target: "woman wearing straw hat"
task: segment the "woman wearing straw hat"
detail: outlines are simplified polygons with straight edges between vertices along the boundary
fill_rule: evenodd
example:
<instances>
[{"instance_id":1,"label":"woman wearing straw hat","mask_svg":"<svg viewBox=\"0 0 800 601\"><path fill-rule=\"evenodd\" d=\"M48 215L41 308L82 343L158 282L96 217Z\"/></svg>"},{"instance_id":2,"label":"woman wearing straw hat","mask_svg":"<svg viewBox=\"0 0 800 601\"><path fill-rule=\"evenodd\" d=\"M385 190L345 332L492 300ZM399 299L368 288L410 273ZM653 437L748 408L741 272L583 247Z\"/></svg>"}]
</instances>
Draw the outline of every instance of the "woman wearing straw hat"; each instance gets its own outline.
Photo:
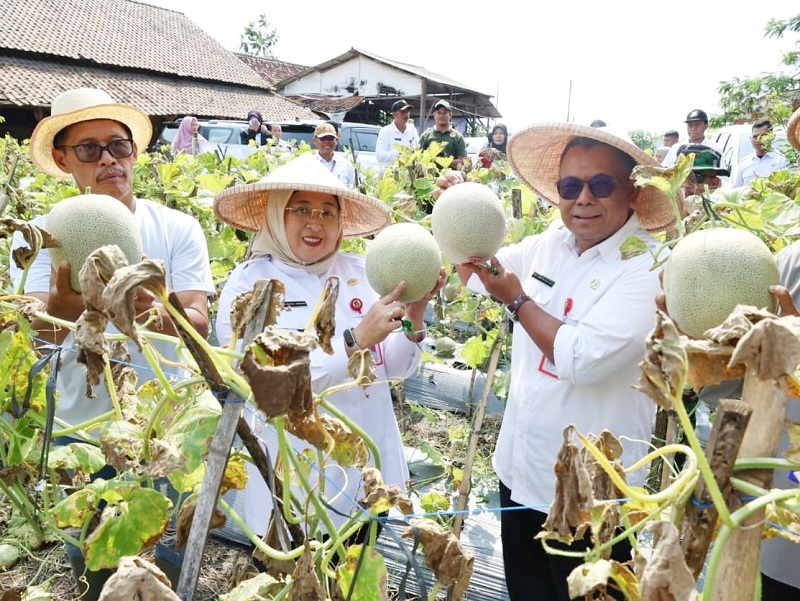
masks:
<instances>
[{"instance_id":1,"label":"woman wearing straw hat","mask_svg":"<svg viewBox=\"0 0 800 601\"><path fill-rule=\"evenodd\" d=\"M431 294L416 303L403 304L397 300L406 283L382 298L367 283L363 257L339 252L343 237L367 236L379 231L390 222L389 208L377 199L347 188L309 152L272 171L263 182L233 187L221 192L214 201L215 214L223 221L241 229L255 231L251 258L235 268L221 292L216 329L221 344L227 344L231 337L230 308L237 295L250 290L257 279L278 279L285 285L285 304L289 309L278 314L278 328L304 329L328 276L338 276L340 284L335 311L336 329L332 344L335 354L329 355L318 349L311 354L312 388L317 394L334 385L352 380L347 369L348 358L357 350L371 349L377 368L377 382L366 391L356 386L330 396L330 400L369 434L379 447L383 482L403 487L409 475L398 427L393 411L388 378L406 378L416 367L421 354L418 344L424 337L423 315L428 301L444 282L444 270ZM335 467L326 470L326 495L333 510L331 517L338 528L356 510L355 501L360 498L360 471ZM267 529L271 506L265 483L254 469L250 480L235 504L248 526L261 536ZM277 447L274 432L262 426L260 436L273 453ZM403 317L412 323L413 334L401 331ZM309 444L293 439L295 449L306 448ZM242 539L229 531L228 537Z\"/></svg>"},{"instance_id":2,"label":"woman wearing straw hat","mask_svg":"<svg viewBox=\"0 0 800 601\"><path fill-rule=\"evenodd\" d=\"M561 210L561 224L499 251L488 266L484 260L458 266L460 275L473 288L485 291L505 304L515 324L508 401L493 460L501 485L500 497L503 510L501 530L507 586L511 600L530 599L533 590L540 599L568 600L567 576L580 563L578 559L547 554L534 536L541 531L555 495L553 468L567 427L572 424L583 434L611 431L624 443L623 464L629 467L646 453L655 406L648 397L630 387L639 375L638 363L643 358L646 336L656 323L654 301L660 285L649 253L623 257L619 247L630 237L636 237L654 251L659 245L647 232L665 229L675 220L669 198L654 188L638 189L629 178L635 164L656 165L655 160L622 136L613 135L608 129L561 123L545 123L525 128L510 139L508 147L510 165L524 183ZM622 561L630 560L630 546L616 545L613 556ZM641 471L629 476L629 483L641 486L645 474Z\"/></svg>"}]
</instances>

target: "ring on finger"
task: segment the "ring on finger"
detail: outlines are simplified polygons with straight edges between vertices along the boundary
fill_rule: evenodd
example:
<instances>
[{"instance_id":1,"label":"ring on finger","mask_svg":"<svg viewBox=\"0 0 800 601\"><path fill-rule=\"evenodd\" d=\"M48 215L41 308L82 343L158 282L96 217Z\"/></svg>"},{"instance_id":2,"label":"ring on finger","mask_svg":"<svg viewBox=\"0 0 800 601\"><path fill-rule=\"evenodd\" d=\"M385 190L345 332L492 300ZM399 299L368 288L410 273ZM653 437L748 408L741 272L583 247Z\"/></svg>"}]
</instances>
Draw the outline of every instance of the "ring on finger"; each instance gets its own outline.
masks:
<instances>
[{"instance_id":1,"label":"ring on finger","mask_svg":"<svg viewBox=\"0 0 800 601\"><path fill-rule=\"evenodd\" d=\"M393 310L389 310L388 312L387 310L387 316L388 316L390 320L394 320L394 312Z\"/></svg>"}]
</instances>

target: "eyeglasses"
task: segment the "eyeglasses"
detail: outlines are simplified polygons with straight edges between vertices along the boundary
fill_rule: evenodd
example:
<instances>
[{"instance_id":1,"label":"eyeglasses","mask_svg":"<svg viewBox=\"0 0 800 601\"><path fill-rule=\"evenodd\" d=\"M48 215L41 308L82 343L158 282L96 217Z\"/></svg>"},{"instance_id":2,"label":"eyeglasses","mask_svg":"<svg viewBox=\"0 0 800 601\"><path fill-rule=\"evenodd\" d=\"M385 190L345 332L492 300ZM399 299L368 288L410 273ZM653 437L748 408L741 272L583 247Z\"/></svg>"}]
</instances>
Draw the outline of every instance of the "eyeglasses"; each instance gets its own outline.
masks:
<instances>
[{"instance_id":1,"label":"eyeglasses","mask_svg":"<svg viewBox=\"0 0 800 601\"><path fill-rule=\"evenodd\" d=\"M303 220L310 221L313 217L315 213L319 215L320 219L324 222L331 223L339 220L340 215L338 211L327 209L313 209L305 207L286 207L285 210L296 217Z\"/></svg>"},{"instance_id":2,"label":"eyeglasses","mask_svg":"<svg viewBox=\"0 0 800 601\"><path fill-rule=\"evenodd\" d=\"M80 162L91 163L98 161L101 157L103 152L106 151L114 158L119 159L130 157L133 153L133 139L118 139L110 142L106 145L102 145L91 143L80 144L71 146L58 146L58 148L71 148Z\"/></svg>"},{"instance_id":3,"label":"eyeglasses","mask_svg":"<svg viewBox=\"0 0 800 601\"><path fill-rule=\"evenodd\" d=\"M583 191L584 185L588 185L590 193L597 199L607 198L614 192L617 182L616 178L606 174L597 174L586 180L575 177L566 177L556 182L556 187L561 198L565 200L574 200L578 198Z\"/></svg>"}]
</instances>

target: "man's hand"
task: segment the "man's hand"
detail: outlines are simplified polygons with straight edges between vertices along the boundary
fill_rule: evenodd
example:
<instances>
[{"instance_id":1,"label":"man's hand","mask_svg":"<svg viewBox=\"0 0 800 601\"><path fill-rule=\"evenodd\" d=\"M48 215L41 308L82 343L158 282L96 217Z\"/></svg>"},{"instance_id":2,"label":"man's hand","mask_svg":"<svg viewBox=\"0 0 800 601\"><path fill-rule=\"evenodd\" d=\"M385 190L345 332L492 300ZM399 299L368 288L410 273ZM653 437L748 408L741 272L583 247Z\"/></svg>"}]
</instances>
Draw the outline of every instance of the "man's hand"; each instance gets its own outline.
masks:
<instances>
[{"instance_id":1,"label":"man's hand","mask_svg":"<svg viewBox=\"0 0 800 601\"><path fill-rule=\"evenodd\" d=\"M795 306L789 291L785 286L779 285L774 285L769 288L770 294L778 301L778 314L782 316L790 315L792 316L796 316L800 315L800 311Z\"/></svg>"},{"instance_id":2,"label":"man's hand","mask_svg":"<svg viewBox=\"0 0 800 601\"><path fill-rule=\"evenodd\" d=\"M462 172L458 171L450 170L438 176L435 181L437 188L433 191L432 196L437 200L443 191L452 186L466 181Z\"/></svg>"},{"instance_id":3,"label":"man's hand","mask_svg":"<svg viewBox=\"0 0 800 601\"><path fill-rule=\"evenodd\" d=\"M72 289L70 282L71 269L69 263L65 260L60 262L56 271L51 272L50 287L50 292L47 299L47 314L57 318L75 322L85 309L82 294Z\"/></svg>"}]
</instances>

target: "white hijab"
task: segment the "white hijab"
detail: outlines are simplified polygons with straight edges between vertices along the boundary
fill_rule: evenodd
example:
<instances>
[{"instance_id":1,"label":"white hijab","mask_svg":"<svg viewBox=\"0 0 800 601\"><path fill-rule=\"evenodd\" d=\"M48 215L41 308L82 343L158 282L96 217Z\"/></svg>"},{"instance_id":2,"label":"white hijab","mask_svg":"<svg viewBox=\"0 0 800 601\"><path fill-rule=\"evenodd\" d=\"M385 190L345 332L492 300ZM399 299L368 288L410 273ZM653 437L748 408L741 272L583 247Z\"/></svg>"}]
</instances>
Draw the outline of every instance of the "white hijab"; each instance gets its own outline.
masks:
<instances>
[{"instance_id":1,"label":"white hijab","mask_svg":"<svg viewBox=\"0 0 800 601\"><path fill-rule=\"evenodd\" d=\"M327 256L313 263L307 263L298 258L291 249L285 227L285 209L294 191L290 190L273 190L270 191L262 225L254 237L251 249L251 258L257 258L263 256L270 256L290 266L301 268L312 274L320 275L326 272L336 259L343 240L343 232L341 220L339 226L339 233L335 249ZM340 203L338 197L336 202Z\"/></svg>"}]
</instances>

